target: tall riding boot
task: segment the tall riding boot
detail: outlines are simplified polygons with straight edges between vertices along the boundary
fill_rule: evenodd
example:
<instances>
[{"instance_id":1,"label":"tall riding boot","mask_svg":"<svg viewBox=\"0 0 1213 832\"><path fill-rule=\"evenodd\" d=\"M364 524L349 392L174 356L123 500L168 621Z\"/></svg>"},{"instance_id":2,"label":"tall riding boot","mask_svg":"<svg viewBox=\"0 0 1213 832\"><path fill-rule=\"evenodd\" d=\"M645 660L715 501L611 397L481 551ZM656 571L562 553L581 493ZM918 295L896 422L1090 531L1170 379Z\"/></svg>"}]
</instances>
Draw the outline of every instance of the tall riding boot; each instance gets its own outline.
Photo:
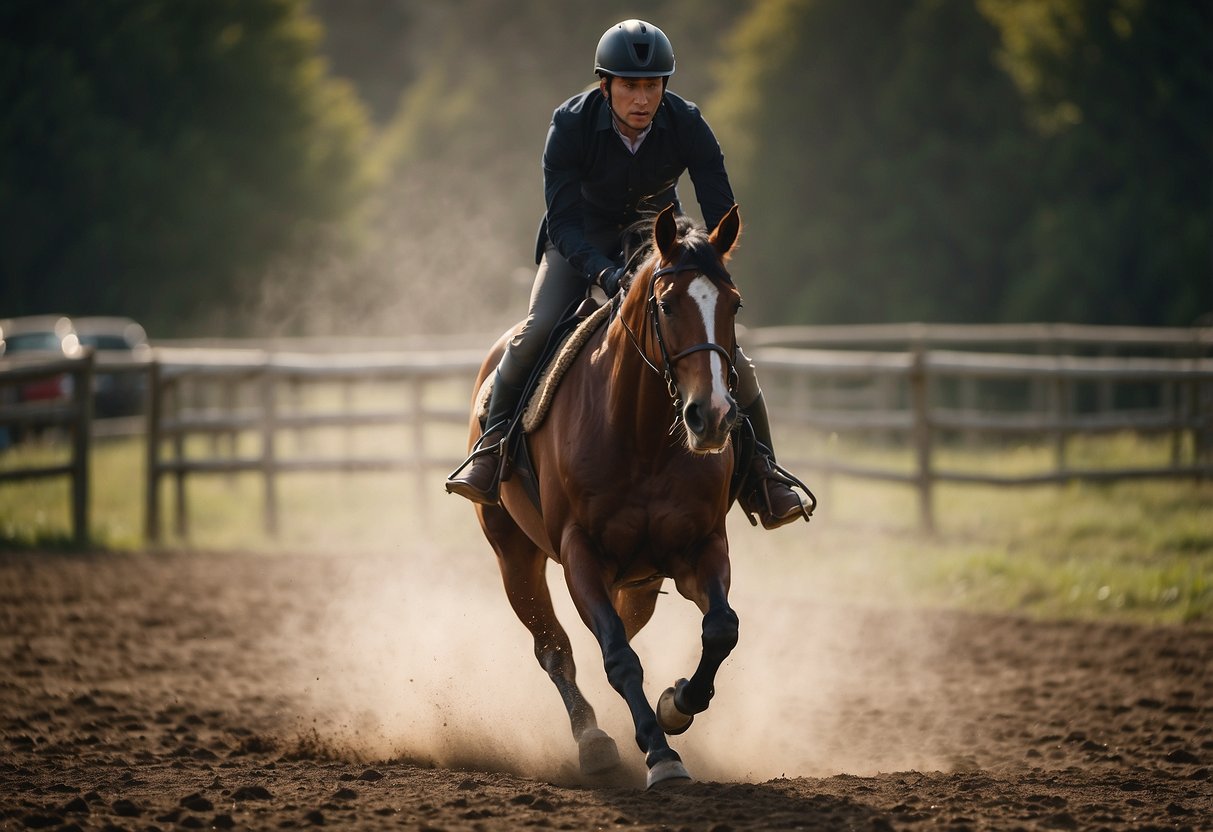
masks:
<instances>
[{"instance_id":1,"label":"tall riding boot","mask_svg":"<svg viewBox=\"0 0 1213 832\"><path fill-rule=\"evenodd\" d=\"M756 525L753 515L757 515L765 529L774 529L802 518L808 520L817 502L806 486L776 464L768 415L762 393L744 410L754 431L756 445L748 476L739 496L742 507L752 524ZM811 501L808 509L792 486L803 488Z\"/></svg>"},{"instance_id":2,"label":"tall riding boot","mask_svg":"<svg viewBox=\"0 0 1213 832\"><path fill-rule=\"evenodd\" d=\"M447 492L457 494L477 503L496 506L500 497L500 482L505 460L505 442L510 424L518 405L524 387L506 383L499 368L495 373L484 431L468 458L448 477L445 486Z\"/></svg>"}]
</instances>

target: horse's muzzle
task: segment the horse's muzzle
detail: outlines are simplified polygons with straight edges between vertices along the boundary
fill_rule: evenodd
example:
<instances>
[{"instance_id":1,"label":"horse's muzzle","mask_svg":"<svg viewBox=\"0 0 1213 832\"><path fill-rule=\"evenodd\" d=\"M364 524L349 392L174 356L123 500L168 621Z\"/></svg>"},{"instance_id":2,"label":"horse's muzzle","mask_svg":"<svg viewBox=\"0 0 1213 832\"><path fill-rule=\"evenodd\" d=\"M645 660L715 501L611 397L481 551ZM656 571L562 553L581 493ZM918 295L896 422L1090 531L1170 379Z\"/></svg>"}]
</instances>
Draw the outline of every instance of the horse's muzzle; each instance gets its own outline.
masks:
<instances>
[{"instance_id":1,"label":"horse's muzzle","mask_svg":"<svg viewBox=\"0 0 1213 832\"><path fill-rule=\"evenodd\" d=\"M731 432L736 423L739 413L735 400L729 395L722 403L705 398L694 398L687 402L682 411L682 419L687 431L687 443L692 452L705 454L718 453L724 450L728 443Z\"/></svg>"}]
</instances>

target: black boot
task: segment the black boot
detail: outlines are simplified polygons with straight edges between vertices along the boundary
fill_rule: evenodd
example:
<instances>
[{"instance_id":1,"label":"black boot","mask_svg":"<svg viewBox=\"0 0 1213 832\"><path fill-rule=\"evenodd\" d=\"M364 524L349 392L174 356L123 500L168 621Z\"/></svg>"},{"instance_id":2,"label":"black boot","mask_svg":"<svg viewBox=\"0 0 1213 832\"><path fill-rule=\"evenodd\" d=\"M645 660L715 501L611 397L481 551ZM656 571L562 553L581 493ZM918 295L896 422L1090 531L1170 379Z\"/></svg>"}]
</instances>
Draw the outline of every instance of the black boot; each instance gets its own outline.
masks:
<instances>
[{"instance_id":1,"label":"black boot","mask_svg":"<svg viewBox=\"0 0 1213 832\"><path fill-rule=\"evenodd\" d=\"M499 369L495 373L485 425L486 429L474 446L471 454L447 479L445 485L446 491L485 505L497 505L500 498L500 483L505 460L505 443L508 436L510 423L517 408L523 387L506 384Z\"/></svg>"},{"instance_id":2,"label":"black boot","mask_svg":"<svg viewBox=\"0 0 1213 832\"><path fill-rule=\"evenodd\" d=\"M754 431L756 444L747 479L738 498L747 517L753 525L757 525L756 514L765 529L771 530L803 518L808 521L817 502L806 486L776 463L768 417L762 393L744 410ZM811 502L807 508L792 486L803 488Z\"/></svg>"}]
</instances>

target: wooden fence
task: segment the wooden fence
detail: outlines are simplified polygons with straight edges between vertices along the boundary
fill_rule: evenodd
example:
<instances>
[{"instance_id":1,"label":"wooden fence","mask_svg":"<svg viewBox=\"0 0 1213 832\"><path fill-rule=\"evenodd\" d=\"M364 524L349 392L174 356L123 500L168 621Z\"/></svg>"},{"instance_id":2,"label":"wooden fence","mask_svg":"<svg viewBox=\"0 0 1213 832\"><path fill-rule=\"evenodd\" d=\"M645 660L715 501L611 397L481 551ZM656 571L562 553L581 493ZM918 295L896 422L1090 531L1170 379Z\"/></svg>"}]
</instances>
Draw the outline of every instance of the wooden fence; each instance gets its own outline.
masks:
<instances>
[{"instance_id":1,"label":"wooden fence","mask_svg":"<svg viewBox=\"0 0 1213 832\"><path fill-rule=\"evenodd\" d=\"M264 493L264 524L267 534L277 534L280 518L277 480L283 473L411 471L416 481L416 500L425 516L427 474L440 467L453 468L462 458L462 445L452 445L445 454L431 454L426 430L438 424L467 425L470 384L483 358L479 351L387 353L353 355L283 354L252 350L163 350L150 366L149 396L147 442L146 537L153 544L162 538L161 481L171 476L175 494L175 534L188 535L186 477L191 474L254 472L262 478ZM284 457L279 448L284 431L303 433L324 428L355 429L396 425L410 431L409 445L371 456L336 454ZM371 410L350 407L350 394L355 387L381 387L405 387L408 406L382 406ZM346 394L335 406L307 407L305 388L318 385L340 385ZM186 439L200 435L211 435L216 453L204 459L186 457ZM459 382L457 395L451 404L433 404L428 389L452 381ZM260 449L254 454L240 454L235 439L243 433L258 436Z\"/></svg>"},{"instance_id":2,"label":"wooden fence","mask_svg":"<svg viewBox=\"0 0 1213 832\"><path fill-rule=\"evenodd\" d=\"M0 365L0 426L5 444L32 430L67 429L71 436L69 462L62 464L0 469L0 484L66 476L70 481L70 504L73 539L77 545L84 545L89 540L89 469L92 415L92 395L95 359L92 351L86 351L81 358L50 361L7 361ZM38 382L54 384L65 378L66 397L44 400L20 401L19 388Z\"/></svg>"},{"instance_id":3,"label":"wooden fence","mask_svg":"<svg viewBox=\"0 0 1213 832\"><path fill-rule=\"evenodd\" d=\"M914 450L911 470L856 465L806 456L791 463L799 469L911 484L917 488L921 523L926 530L934 527L933 489L940 482L1020 486L1076 481L1106 481L1141 478L1204 478L1213 476L1213 358L1094 357L975 353L917 348L907 352L817 350L769 347L753 351L765 381L783 385L783 419L822 433L892 434ZM1044 437L1053 443L1053 470L1018 475L941 469L934 459L941 441L952 434L968 440L983 435ZM1160 466L1079 468L1068 463L1067 442L1076 435L1115 432L1171 435L1170 464ZM982 381L1015 382L1024 386L1016 397L1024 406L1017 410L982 408ZM1149 407L1113 408L1117 386L1144 385L1152 391ZM1076 391L1083 383L1095 387L1086 412L1076 407ZM837 407L837 382L853 381ZM950 397L945 385L958 381Z\"/></svg>"},{"instance_id":4,"label":"wooden fence","mask_svg":"<svg viewBox=\"0 0 1213 832\"><path fill-rule=\"evenodd\" d=\"M745 341L767 389L784 462L799 473L850 476L905 483L916 488L923 527L934 526L933 488L943 482L1017 486L1069 481L1151 477L1196 478L1213 476L1213 330L1132 330L1086 327L933 327L915 326L770 329L746 332ZM187 478L213 474L255 473L263 481L265 530L273 535L280 526L278 477L302 471L402 471L414 474L419 499L424 500L434 471L452 468L463 457L461 441L435 452L426 432L438 425L465 425L467 394L482 355L478 349L345 354L158 347L146 365L120 369L147 373L145 530L149 543L162 539L162 482L172 483L175 533L189 535ZM954 435L967 442L990 434L1048 438L1054 446L1052 470L1021 475L949 470L938 464L939 448ZM1170 464L1140 468L1083 468L1069 464L1066 445L1077 434L1118 430L1172 435ZM412 438L386 453L285 454L283 437L328 428L352 431L379 426L402 427ZM822 460L806 448L805 434L874 434L911 449L912 463L901 468ZM52 418L74 426L73 464L34 472L3 471L0 481L66 474L73 478L73 514L78 539L87 530L87 405L76 397ZM405 396L369 410L349 405L353 390L405 390ZM37 371L77 373L76 391L91 389L92 363L69 363ZM39 415L0 404L0 424ZM14 382L33 370L0 367L0 383ZM965 352L935 347L956 345L993 347L1003 352ZM335 400L307 393L326 385L346 392ZM1128 388L1131 407L1116 407L1120 388ZM454 388L458 394L434 399L434 390ZM210 437L209 450L199 454L198 439ZM1027 344L1028 352L1005 352L1009 347ZM1098 354L1039 354L1047 350ZM1150 352L1149 356L1116 354L1127 351Z\"/></svg>"}]
</instances>

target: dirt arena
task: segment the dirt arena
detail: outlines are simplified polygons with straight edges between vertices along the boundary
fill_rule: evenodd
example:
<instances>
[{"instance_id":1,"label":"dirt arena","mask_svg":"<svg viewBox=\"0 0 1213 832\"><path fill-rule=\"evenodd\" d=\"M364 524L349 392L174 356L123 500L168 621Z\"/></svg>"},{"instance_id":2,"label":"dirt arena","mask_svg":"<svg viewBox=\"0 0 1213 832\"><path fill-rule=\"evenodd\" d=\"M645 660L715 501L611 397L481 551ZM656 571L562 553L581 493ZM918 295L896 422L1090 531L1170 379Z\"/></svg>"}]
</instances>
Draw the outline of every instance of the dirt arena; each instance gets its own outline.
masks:
<instances>
[{"instance_id":1,"label":"dirt arena","mask_svg":"<svg viewBox=\"0 0 1213 832\"><path fill-rule=\"evenodd\" d=\"M1027 829L1213 829L1213 631L1100 623L1043 623L1015 617L915 611L912 606L806 602L793 588L739 579L734 596L743 638L718 681L714 706L674 743L698 782L649 794L621 703L607 687L592 643L565 609L584 685L626 763L606 782L583 781L558 697L533 660L526 634L508 611L489 560L463 566L389 555L357 559L272 555L6 555L0 563L0 829L283 829L316 827L427 830L570 829L754 830ZM694 666L698 621L692 607L671 595L637 643L654 694Z\"/></svg>"}]
</instances>

